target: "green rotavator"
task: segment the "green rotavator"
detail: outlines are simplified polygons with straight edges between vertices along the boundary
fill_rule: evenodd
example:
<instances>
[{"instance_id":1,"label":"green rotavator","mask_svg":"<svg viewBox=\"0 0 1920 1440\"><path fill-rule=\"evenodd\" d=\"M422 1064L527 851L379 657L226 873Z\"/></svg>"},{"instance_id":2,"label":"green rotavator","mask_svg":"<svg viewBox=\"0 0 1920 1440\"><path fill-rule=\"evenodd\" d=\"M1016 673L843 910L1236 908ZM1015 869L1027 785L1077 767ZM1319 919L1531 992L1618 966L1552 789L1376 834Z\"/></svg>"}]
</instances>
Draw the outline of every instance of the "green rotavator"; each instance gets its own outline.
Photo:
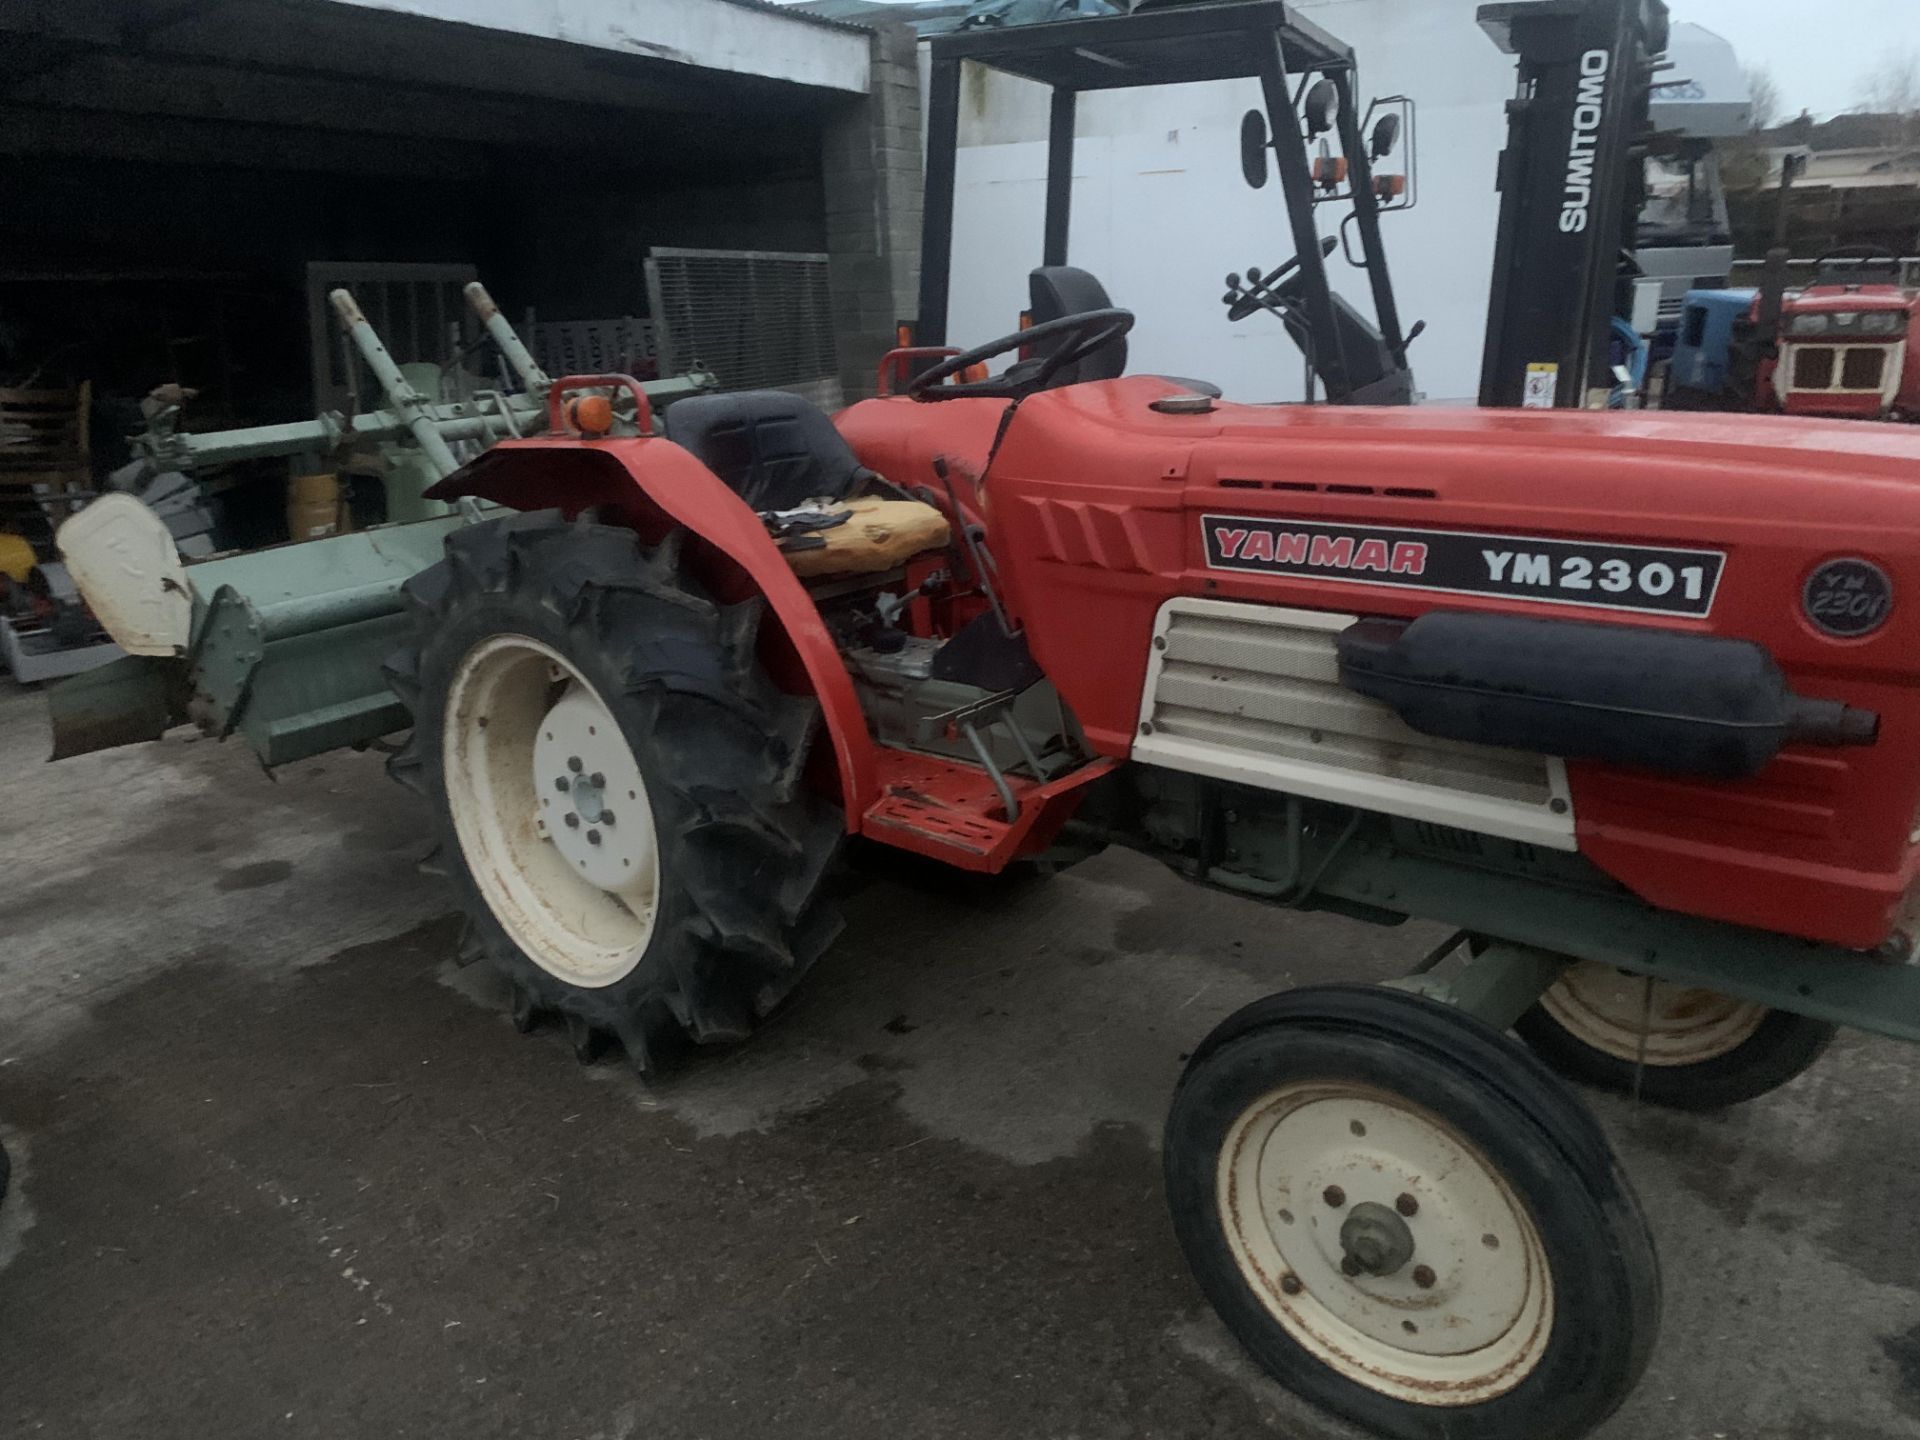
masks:
<instances>
[{"instance_id":1,"label":"green rotavator","mask_svg":"<svg viewBox=\"0 0 1920 1440\"><path fill-rule=\"evenodd\" d=\"M130 494L109 494L66 523L60 533L61 553L92 611L129 657L49 689L55 759L150 738L188 719L221 738L238 733L270 767L404 730L409 714L382 677L380 666L405 633L401 584L440 559L447 535L482 518L482 506L427 499L423 492L491 444L547 430L555 387L480 283L473 282L466 295L487 335L525 388L480 392L457 402L428 399L401 370L346 290L335 290L329 300L345 334L386 396L385 407L347 417L336 413L291 423L196 434L179 428L179 404L159 408L132 444L151 472L191 475L209 465L277 456L303 456L316 465L356 447L383 446L394 455L387 486L390 513L409 522L186 563L150 510ZM699 371L638 386L653 407L714 389L714 377Z\"/></svg>"}]
</instances>

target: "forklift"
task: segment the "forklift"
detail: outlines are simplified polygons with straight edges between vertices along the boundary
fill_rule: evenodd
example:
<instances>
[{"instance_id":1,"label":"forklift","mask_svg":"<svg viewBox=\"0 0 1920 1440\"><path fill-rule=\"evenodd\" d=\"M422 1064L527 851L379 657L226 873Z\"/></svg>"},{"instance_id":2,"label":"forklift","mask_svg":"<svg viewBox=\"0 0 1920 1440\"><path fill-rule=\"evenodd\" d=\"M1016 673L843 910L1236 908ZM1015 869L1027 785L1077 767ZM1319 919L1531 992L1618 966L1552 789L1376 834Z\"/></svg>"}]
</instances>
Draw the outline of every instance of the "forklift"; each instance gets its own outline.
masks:
<instances>
[{"instance_id":1,"label":"forklift","mask_svg":"<svg viewBox=\"0 0 1920 1440\"><path fill-rule=\"evenodd\" d=\"M1242 119L1241 166L1247 184L1262 189L1277 172L1294 256L1278 266L1227 275L1223 303L1235 323L1263 313L1278 318L1306 358L1306 399L1358 405L1411 404L1415 391L1406 351L1424 324L1403 327L1382 240L1381 219L1418 203L1413 99L1393 94L1359 109L1353 48L1279 3L1145 5L1134 12L1018 25L965 27L932 40L919 319L902 327L932 354L947 338L962 65L971 62L1046 85L1051 90L1042 255L1030 278L1032 324L1113 304L1097 278L1068 264L1076 101L1080 93L1242 78L1258 79L1264 104ZM1476 20L1519 71L1495 185L1501 195L1479 397L1481 406L1603 408L1620 387L1627 357L1619 317L1631 312L1637 220L1645 198L1644 161L1653 83L1670 31L1664 0L1504 0L1479 7ZM1367 278L1377 325L1332 288L1328 263L1336 250ZM1119 343L1079 371L1084 379L1118 376L1127 352ZM1335 236L1322 237L1316 222L1322 205L1344 209Z\"/></svg>"},{"instance_id":2,"label":"forklift","mask_svg":"<svg viewBox=\"0 0 1920 1440\"><path fill-rule=\"evenodd\" d=\"M1645 164L1654 77L1668 43L1669 15L1663 0L1504 0L1479 7L1476 19L1502 52L1516 57L1517 93L1507 104L1508 136L1496 179L1501 199L1478 402L1484 407L1605 408L1630 375L1618 318L1632 314L1638 221L1646 197Z\"/></svg>"},{"instance_id":3,"label":"forklift","mask_svg":"<svg viewBox=\"0 0 1920 1440\"><path fill-rule=\"evenodd\" d=\"M970 62L1045 85L1051 91L1042 254L1030 277L1030 322L1036 325L1114 305L1098 278L1068 263L1076 106L1081 93L1241 79L1258 79L1265 108L1247 112L1241 131L1242 173L1258 189L1277 170L1294 255L1271 269L1229 275L1223 302L1232 321L1267 312L1278 317L1306 356L1309 400L1318 392L1334 404L1395 405L1411 403L1415 389L1406 351L1422 327L1403 330L1380 232L1382 215L1412 207L1412 101L1397 95L1358 109L1354 50L1277 0L1238 0L1228 3L1154 6L1133 13L1005 27L966 28L933 38L931 49L919 318L908 326L923 365L944 352L947 333L962 70ZM1337 246L1368 279L1377 325L1331 288L1327 262ZM1078 380L1114 378L1126 367L1125 341L1116 341L1074 367ZM1321 205L1345 207L1338 238L1321 238L1316 220ZM1377 174L1375 167L1392 156L1406 136L1399 169Z\"/></svg>"}]
</instances>

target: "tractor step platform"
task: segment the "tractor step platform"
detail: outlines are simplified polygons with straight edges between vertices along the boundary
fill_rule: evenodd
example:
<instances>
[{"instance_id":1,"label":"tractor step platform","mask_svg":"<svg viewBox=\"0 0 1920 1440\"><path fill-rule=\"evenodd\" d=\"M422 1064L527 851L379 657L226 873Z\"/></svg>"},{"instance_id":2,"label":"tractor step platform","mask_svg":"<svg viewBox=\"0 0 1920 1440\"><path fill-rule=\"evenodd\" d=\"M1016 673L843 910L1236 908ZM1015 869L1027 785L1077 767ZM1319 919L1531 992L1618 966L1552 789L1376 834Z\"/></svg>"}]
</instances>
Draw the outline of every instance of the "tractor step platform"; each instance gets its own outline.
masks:
<instances>
[{"instance_id":1,"label":"tractor step platform","mask_svg":"<svg viewBox=\"0 0 1920 1440\"><path fill-rule=\"evenodd\" d=\"M1018 812L1011 818L992 776L980 766L929 754L882 746L876 751L880 796L863 814L859 832L868 838L975 872L996 873L1018 858L1046 849L1076 807L1084 787L1115 768L1113 760L1097 759L1043 783L1011 775L1004 777Z\"/></svg>"}]
</instances>

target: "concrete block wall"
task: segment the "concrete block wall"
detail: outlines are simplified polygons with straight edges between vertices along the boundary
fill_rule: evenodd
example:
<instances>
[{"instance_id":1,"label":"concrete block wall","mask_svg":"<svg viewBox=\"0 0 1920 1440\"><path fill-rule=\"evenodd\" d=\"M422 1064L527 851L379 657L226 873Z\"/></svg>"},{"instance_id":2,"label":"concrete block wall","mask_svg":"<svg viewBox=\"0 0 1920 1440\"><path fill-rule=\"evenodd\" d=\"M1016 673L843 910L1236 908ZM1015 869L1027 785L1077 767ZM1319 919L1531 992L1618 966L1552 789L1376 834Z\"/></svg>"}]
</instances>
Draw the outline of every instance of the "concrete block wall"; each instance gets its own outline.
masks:
<instances>
[{"instance_id":1,"label":"concrete block wall","mask_svg":"<svg viewBox=\"0 0 1920 1440\"><path fill-rule=\"evenodd\" d=\"M896 321L912 315L917 301L922 191L920 88L914 32L902 23L875 21L869 94L834 110L822 128L822 166L830 282L842 390L848 402L873 394L877 361L894 345Z\"/></svg>"}]
</instances>

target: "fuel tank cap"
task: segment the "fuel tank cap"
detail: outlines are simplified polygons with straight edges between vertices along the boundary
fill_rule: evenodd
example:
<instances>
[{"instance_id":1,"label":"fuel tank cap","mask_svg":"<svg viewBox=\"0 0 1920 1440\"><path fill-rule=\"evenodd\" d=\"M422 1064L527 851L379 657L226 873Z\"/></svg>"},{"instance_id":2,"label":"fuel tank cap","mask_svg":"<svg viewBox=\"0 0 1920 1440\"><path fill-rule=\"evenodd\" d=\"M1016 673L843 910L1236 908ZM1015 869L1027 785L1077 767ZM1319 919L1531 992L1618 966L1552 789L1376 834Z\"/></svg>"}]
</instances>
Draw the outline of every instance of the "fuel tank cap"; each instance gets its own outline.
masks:
<instances>
[{"instance_id":1,"label":"fuel tank cap","mask_svg":"<svg viewBox=\"0 0 1920 1440\"><path fill-rule=\"evenodd\" d=\"M1190 392L1182 392L1162 397L1150 402L1150 408L1159 413L1182 415L1211 413L1215 407L1214 397L1205 394Z\"/></svg>"}]
</instances>

